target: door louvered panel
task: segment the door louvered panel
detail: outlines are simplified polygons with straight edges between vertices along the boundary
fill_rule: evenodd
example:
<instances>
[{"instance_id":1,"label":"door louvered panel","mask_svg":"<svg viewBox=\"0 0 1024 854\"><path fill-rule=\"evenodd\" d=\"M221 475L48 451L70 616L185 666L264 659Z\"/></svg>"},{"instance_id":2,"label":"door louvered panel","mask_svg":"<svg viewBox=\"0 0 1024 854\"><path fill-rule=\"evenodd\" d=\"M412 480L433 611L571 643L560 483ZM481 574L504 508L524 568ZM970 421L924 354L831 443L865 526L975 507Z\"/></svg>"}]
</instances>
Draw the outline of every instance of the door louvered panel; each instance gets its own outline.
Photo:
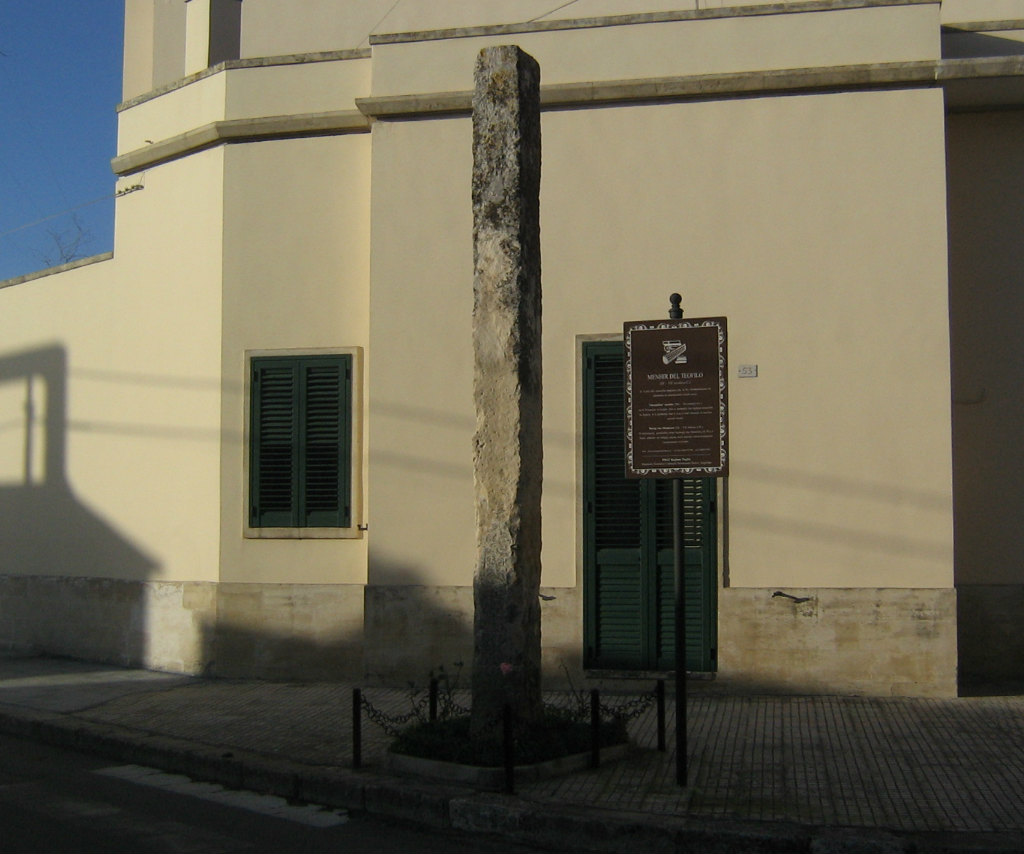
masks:
<instances>
[{"instance_id":1,"label":"door louvered panel","mask_svg":"<svg viewBox=\"0 0 1024 854\"><path fill-rule=\"evenodd\" d=\"M641 622L636 618L643 606L643 593L639 569L640 549L603 549L598 554L598 571L596 577L596 604L600 629L595 646L595 654L605 667L632 667L644 654L644 641Z\"/></svg>"},{"instance_id":2,"label":"door louvered panel","mask_svg":"<svg viewBox=\"0 0 1024 854\"><path fill-rule=\"evenodd\" d=\"M681 505L684 553L684 573L686 588L687 669L693 671L708 671L715 668L712 656L713 640L709 630L714 624L714 574L708 571L707 550L716 546L711 536L714 480L709 478L693 479L681 479ZM672 669L675 665L675 592L672 514L672 480L653 480L652 485L655 505L658 591L656 655L661 669Z\"/></svg>"},{"instance_id":3,"label":"door louvered panel","mask_svg":"<svg viewBox=\"0 0 1024 854\"><path fill-rule=\"evenodd\" d=\"M713 613L708 612L714 601L709 599L703 551L696 548L685 548L684 553L684 570L686 589L686 669L692 671L709 671L715 669L712 655L713 639L708 632L713 623ZM656 645L657 665L659 669L675 669L675 599L674 552L670 549L660 551L658 557L658 619L656 627Z\"/></svg>"}]
</instances>

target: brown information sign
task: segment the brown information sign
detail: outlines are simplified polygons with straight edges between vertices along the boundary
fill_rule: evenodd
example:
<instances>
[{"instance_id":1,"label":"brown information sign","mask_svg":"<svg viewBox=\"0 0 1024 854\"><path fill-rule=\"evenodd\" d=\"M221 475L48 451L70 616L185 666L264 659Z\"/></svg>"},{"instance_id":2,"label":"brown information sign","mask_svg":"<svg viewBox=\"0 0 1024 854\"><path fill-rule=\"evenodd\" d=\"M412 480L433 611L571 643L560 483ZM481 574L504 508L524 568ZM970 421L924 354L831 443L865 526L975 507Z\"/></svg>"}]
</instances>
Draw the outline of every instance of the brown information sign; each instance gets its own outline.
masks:
<instances>
[{"instance_id":1,"label":"brown information sign","mask_svg":"<svg viewBox=\"0 0 1024 854\"><path fill-rule=\"evenodd\" d=\"M626 476L633 478L653 477L662 478L724 476L728 474L726 387L726 317L630 322L624 324L626 405Z\"/></svg>"}]
</instances>

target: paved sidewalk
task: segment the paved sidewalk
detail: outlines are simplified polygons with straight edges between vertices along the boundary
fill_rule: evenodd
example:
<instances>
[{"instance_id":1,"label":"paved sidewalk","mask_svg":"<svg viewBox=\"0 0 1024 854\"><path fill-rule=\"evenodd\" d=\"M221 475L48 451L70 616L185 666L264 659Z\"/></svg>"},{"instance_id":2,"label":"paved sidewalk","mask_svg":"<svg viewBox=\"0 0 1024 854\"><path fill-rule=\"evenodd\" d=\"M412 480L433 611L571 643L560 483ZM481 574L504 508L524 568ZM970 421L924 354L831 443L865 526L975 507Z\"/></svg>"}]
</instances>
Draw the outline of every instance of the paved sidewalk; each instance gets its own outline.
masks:
<instances>
[{"instance_id":1,"label":"paved sidewalk","mask_svg":"<svg viewBox=\"0 0 1024 854\"><path fill-rule=\"evenodd\" d=\"M352 685L210 680L47 658L0 656L0 731L109 754L115 760L149 765L246 788L472 832L498 834L558 850L629 851L1024 852L1024 695L944 700L813 697L741 697L721 695L695 686L688 704L690 786L675 785L672 704L668 702L668 752L657 752L654 708L630 724L636 751L596 769L518 786L514 797L392 776L386 766L387 737L367 719L363 724L363 768L352 770L351 725ZM374 706L394 715L409 711L408 692L372 689L363 692Z\"/></svg>"}]
</instances>

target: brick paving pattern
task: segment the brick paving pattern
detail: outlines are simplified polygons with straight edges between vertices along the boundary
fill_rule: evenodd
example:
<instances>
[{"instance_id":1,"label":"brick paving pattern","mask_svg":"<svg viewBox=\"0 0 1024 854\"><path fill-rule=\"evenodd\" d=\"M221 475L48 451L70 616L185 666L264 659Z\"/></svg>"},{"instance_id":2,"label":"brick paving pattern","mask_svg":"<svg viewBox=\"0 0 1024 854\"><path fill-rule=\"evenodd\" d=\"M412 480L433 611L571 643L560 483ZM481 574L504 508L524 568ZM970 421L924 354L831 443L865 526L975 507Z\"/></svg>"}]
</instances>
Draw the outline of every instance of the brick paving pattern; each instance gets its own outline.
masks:
<instances>
[{"instance_id":1,"label":"brick paving pattern","mask_svg":"<svg viewBox=\"0 0 1024 854\"><path fill-rule=\"evenodd\" d=\"M656 714L653 706L629 724L636 750L625 759L604 764L601 768L519 786L516 794L528 801L669 816L735 820L795 822L804 825L884 828L896 831L1000 832L1024 829L1024 696L931 699L808 697L738 697L696 691L688 702L690 786L681 789L675 781L673 705L667 704L667 752L657 752ZM106 693L92 685L78 708L70 709L67 689L36 687L0 658L0 705L56 710L77 719L125 727L142 734L170 736L226 751L236 749L315 766L349 768L352 760L351 684L295 684L168 677L163 681L148 678L126 687L112 683ZM363 716L363 763L368 770L383 771L389 737ZM410 711L410 692L370 688L363 692L373 706L394 717ZM71 668L71 663L54 662L53 668ZM102 671L92 677L97 686L104 677Z\"/></svg>"},{"instance_id":2,"label":"brick paving pattern","mask_svg":"<svg viewBox=\"0 0 1024 854\"><path fill-rule=\"evenodd\" d=\"M657 754L652 712L634 726L634 741L645 750L634 757L595 772L542 782L522 789L520 797L661 814L721 819L797 822L801 824L877 827L903 831L1015 831L1024 826L1024 698L961 698L955 700L749 697L697 697L688 704L690 786L683 790L675 784L675 758L672 752L673 710L668 708L668 753Z\"/></svg>"}]
</instances>

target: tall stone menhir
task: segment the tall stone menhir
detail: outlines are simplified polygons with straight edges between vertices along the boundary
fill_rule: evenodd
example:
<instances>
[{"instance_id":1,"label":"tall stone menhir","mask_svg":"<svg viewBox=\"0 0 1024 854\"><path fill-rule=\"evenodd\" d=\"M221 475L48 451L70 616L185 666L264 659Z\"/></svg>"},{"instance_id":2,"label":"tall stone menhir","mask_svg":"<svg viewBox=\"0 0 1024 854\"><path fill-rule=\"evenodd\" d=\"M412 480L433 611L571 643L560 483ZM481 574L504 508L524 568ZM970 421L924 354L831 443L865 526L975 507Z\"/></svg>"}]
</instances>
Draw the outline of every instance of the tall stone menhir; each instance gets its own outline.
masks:
<instances>
[{"instance_id":1,"label":"tall stone menhir","mask_svg":"<svg viewBox=\"0 0 1024 854\"><path fill-rule=\"evenodd\" d=\"M540 581L542 455L541 299L539 212L540 152L539 67L535 60L513 45L483 49L476 62L473 107L473 141L474 295L473 324L475 421L474 458L477 532L477 564L474 579L474 647L472 731L476 736L490 731L507 702L520 718L535 719L541 714L539 585Z\"/></svg>"}]
</instances>

